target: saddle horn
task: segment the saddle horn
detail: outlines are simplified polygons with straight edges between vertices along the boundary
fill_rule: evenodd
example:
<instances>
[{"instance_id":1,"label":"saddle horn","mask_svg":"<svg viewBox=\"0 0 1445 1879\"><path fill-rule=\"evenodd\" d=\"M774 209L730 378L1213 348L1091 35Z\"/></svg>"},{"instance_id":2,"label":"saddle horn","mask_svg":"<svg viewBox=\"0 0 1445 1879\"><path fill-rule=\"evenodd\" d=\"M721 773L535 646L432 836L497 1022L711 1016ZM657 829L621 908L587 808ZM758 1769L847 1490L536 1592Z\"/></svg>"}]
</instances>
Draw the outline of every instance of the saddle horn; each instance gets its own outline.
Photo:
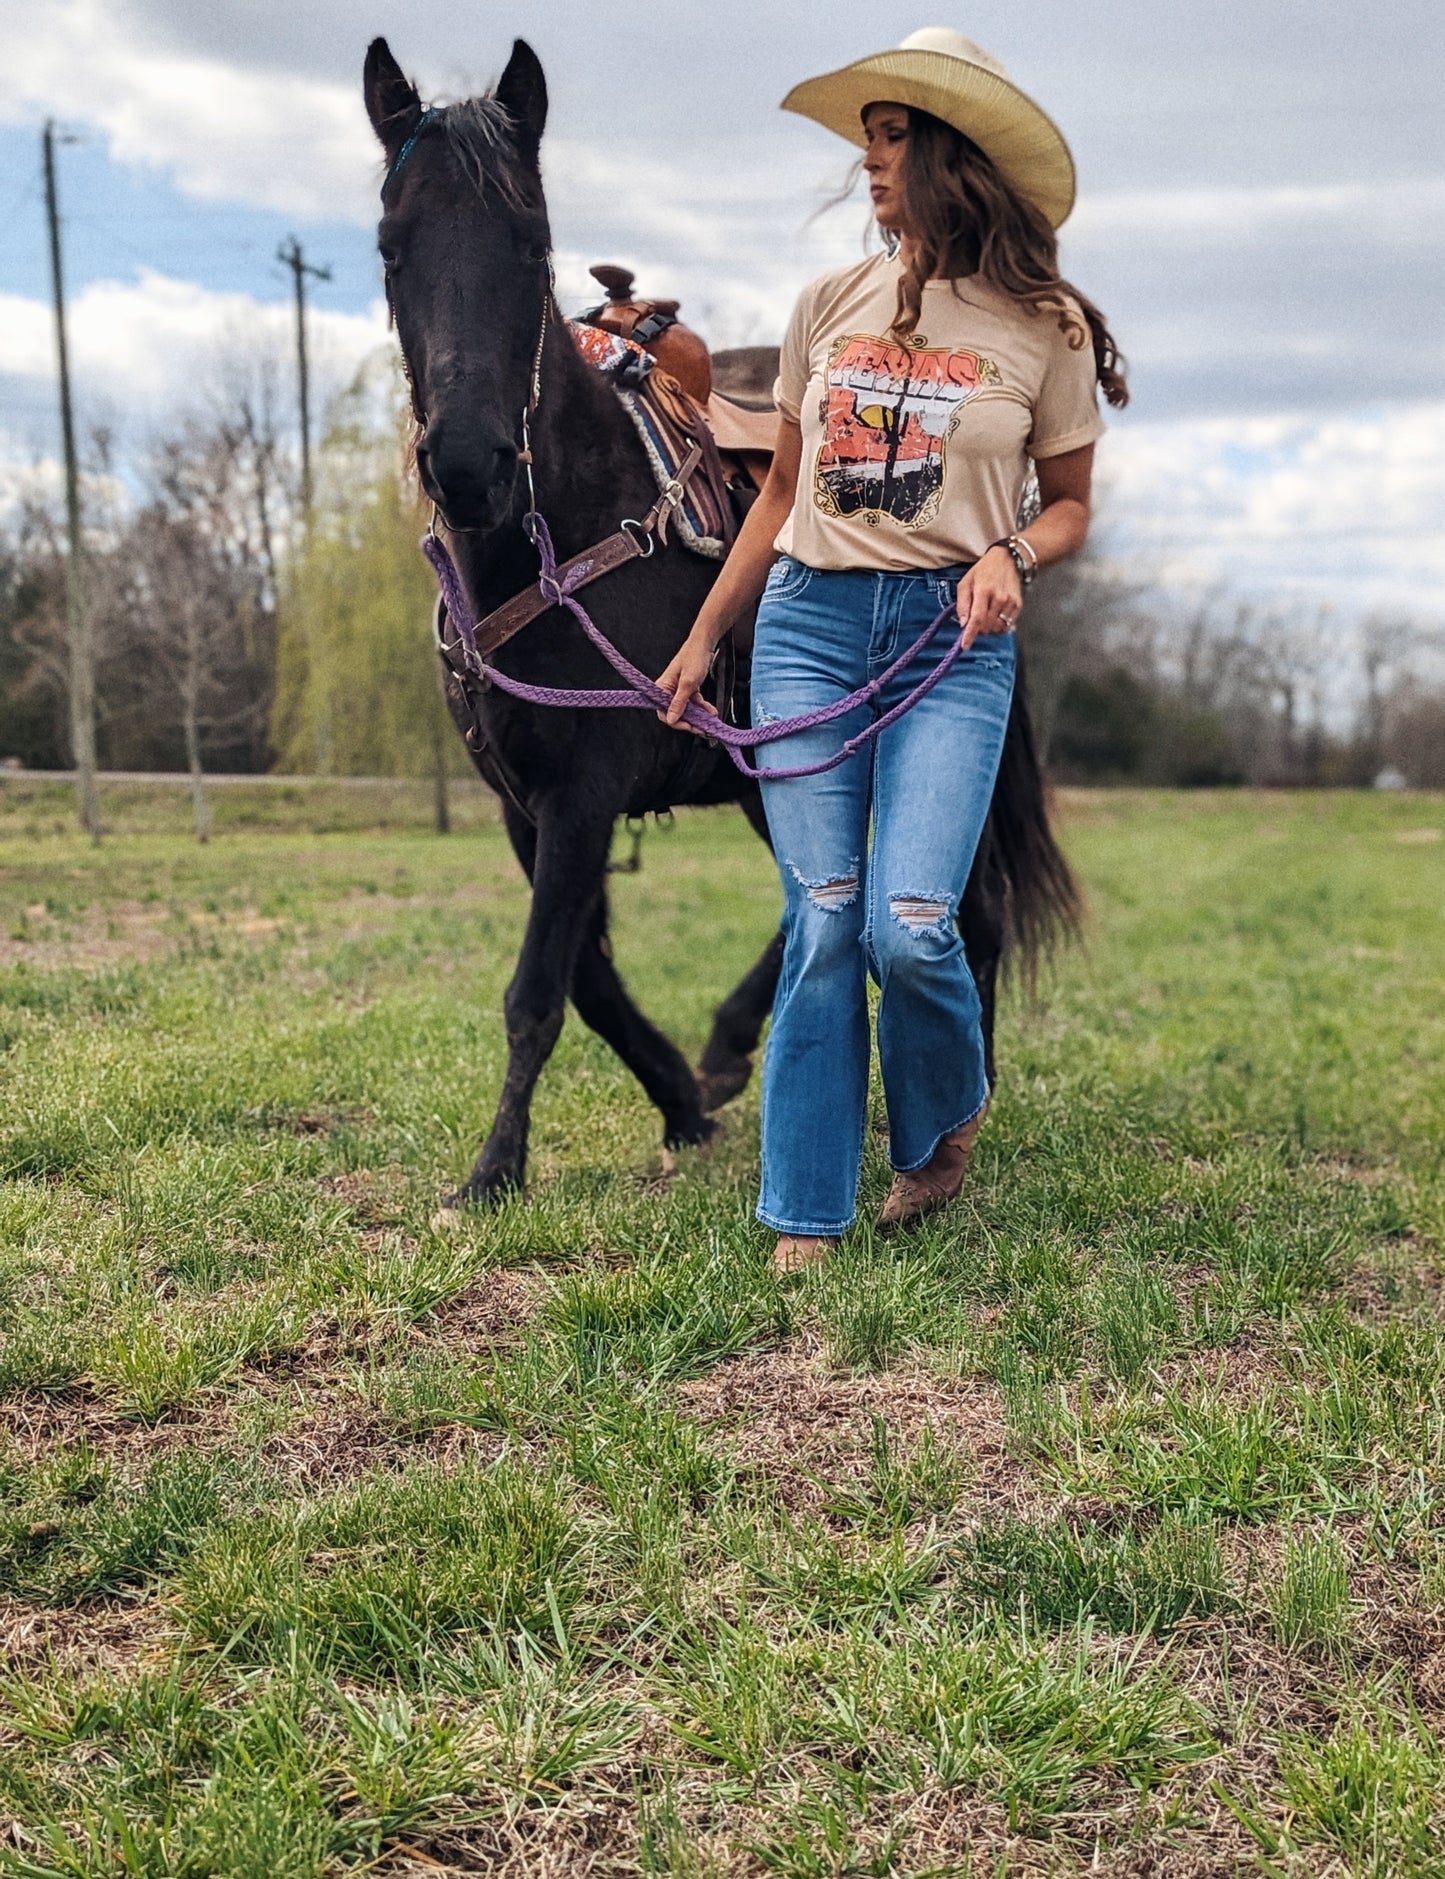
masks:
<instances>
[{"instance_id":1,"label":"saddle horn","mask_svg":"<svg viewBox=\"0 0 1445 1879\"><path fill-rule=\"evenodd\" d=\"M598 264L589 269L590 274L604 290L610 302L617 303L631 302L634 277L633 271L616 265Z\"/></svg>"}]
</instances>

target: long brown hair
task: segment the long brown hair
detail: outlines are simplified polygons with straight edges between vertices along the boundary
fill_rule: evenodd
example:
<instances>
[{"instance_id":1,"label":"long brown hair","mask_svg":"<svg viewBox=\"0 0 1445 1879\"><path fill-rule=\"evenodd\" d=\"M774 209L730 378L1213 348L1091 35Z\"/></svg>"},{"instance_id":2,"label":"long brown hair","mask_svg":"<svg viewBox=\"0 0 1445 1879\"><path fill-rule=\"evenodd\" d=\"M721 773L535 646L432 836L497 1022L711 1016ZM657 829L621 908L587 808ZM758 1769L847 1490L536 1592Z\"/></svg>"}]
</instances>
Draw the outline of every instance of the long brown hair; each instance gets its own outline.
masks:
<instances>
[{"instance_id":1,"label":"long brown hair","mask_svg":"<svg viewBox=\"0 0 1445 1879\"><path fill-rule=\"evenodd\" d=\"M1074 350L1092 342L1099 385L1109 405L1122 408L1129 396L1122 358L1102 313L1086 296L1059 276L1057 238L1045 214L1006 181L990 157L966 135L930 113L909 106L906 182L912 260L903 265L893 332L905 338L917 330L924 284L935 277L955 280L975 274L1034 313L1053 309Z\"/></svg>"}]
</instances>

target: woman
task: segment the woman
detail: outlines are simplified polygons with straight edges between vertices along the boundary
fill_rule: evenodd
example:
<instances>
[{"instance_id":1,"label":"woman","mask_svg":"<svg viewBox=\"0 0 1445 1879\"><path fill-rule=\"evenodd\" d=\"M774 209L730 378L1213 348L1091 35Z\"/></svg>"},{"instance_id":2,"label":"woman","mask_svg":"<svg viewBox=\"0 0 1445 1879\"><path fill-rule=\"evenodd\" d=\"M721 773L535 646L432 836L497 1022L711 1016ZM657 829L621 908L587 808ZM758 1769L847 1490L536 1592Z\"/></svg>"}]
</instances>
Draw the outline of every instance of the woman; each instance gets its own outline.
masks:
<instances>
[{"instance_id":1,"label":"woman","mask_svg":"<svg viewBox=\"0 0 1445 1879\"><path fill-rule=\"evenodd\" d=\"M773 1258L783 1272L820 1262L853 1219L866 1118L870 1047L865 969L879 983L878 1040L894 1177L880 1224L900 1226L956 1197L988 1101L979 999L954 923L993 791L1014 682L1014 630L1033 572L1078 551L1088 530L1093 445L1101 430L1095 385L1116 405L1127 399L1114 342L1096 308L1058 277L1055 231L1073 204L1074 164L1059 132L987 54L951 30L915 32L901 47L797 87L784 104L857 141L886 252L825 276L802 293L783 342L776 398L781 420L773 468L684 647L658 682L671 693L670 724L697 698L719 640L760 593L752 680L755 724L811 712L887 671L945 605L956 609L964 651L942 682L862 752L826 774L762 786L785 896L786 949L763 1072L761 1219L779 1234ZM762 747L760 772L820 760L868 721L868 707ZM881 714L912 690L943 654L938 637L889 678L870 708ZM1037 466L1041 512L1023 532L1013 532L1031 458Z\"/></svg>"}]
</instances>

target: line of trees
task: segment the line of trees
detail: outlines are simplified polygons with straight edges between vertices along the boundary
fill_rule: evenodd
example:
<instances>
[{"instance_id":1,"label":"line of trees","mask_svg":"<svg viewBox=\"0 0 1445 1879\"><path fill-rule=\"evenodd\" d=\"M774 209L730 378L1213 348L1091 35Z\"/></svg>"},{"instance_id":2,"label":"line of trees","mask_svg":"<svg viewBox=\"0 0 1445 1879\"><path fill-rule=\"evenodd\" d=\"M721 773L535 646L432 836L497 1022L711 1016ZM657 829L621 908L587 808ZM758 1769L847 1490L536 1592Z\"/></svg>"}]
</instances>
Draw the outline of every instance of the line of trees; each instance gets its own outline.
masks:
<instances>
[{"instance_id":1,"label":"line of trees","mask_svg":"<svg viewBox=\"0 0 1445 1879\"><path fill-rule=\"evenodd\" d=\"M1024 618L1031 696L1051 771L1060 781L1174 786L1366 787L1381 782L1424 788L1445 787L1445 686L1425 676L1445 664L1445 628L1382 613L1348 624L1327 608L1244 603L1224 592L1169 594L1129 581L1088 558L1042 575Z\"/></svg>"},{"instance_id":2,"label":"line of trees","mask_svg":"<svg viewBox=\"0 0 1445 1879\"><path fill-rule=\"evenodd\" d=\"M324 774L457 775L466 771L465 753L450 731L429 645L432 580L417 550L424 519L413 483L402 471L399 389L394 362L383 352L334 403L316 456L313 504L303 515L296 462L278 423L280 373L270 361L230 362L214 394L156 436L138 463L122 469L112 437L97 431L87 441L85 482L86 591L96 654L98 760L103 769L190 772L198 838L209 832L204 773L282 769ZM69 766L63 517L52 493L38 477L20 489L0 524L0 758L29 768L62 769Z\"/></svg>"},{"instance_id":3,"label":"line of trees","mask_svg":"<svg viewBox=\"0 0 1445 1879\"><path fill-rule=\"evenodd\" d=\"M433 582L416 548L424 520L413 483L401 472L403 391L392 356L379 353L333 403L316 457L314 503L303 517L295 455L279 426L281 367L231 348L213 395L157 436L139 464L123 472L110 437L90 438L86 482L86 584L96 650L99 760L104 769L190 771L198 837L207 833L206 770L436 776L443 818L446 776L466 773L466 757L446 718L429 645ZM1031 593L1024 629L1037 727L1053 771L1062 781L1174 785L1367 785L1387 774L1416 787L1445 787L1445 688L1422 677L1445 650L1445 633L1384 616L1348 631L1326 613L1156 592L1088 558L1047 573ZM35 486L0 515L0 758L47 770L69 767L63 525L54 493ZM1341 664L1353 664L1354 684L1341 687Z\"/></svg>"}]
</instances>

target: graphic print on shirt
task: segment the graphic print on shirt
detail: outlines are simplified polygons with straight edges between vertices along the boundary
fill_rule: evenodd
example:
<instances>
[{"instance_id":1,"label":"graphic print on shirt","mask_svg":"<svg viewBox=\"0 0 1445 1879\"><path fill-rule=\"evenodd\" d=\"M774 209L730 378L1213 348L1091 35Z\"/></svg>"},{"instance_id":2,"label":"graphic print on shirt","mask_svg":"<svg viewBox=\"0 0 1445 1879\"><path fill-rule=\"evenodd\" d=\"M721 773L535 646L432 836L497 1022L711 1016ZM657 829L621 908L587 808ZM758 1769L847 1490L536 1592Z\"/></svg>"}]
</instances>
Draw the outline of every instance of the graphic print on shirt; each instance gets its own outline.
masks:
<instances>
[{"instance_id":1,"label":"graphic print on shirt","mask_svg":"<svg viewBox=\"0 0 1445 1879\"><path fill-rule=\"evenodd\" d=\"M930 349L920 337L909 344L869 335L842 335L831 346L823 405L823 436L815 464L814 501L823 514L839 518L861 515L873 526L885 515L911 530L926 526L938 512L945 476L945 447L965 404L1002 377L995 362L969 350Z\"/></svg>"}]
</instances>

